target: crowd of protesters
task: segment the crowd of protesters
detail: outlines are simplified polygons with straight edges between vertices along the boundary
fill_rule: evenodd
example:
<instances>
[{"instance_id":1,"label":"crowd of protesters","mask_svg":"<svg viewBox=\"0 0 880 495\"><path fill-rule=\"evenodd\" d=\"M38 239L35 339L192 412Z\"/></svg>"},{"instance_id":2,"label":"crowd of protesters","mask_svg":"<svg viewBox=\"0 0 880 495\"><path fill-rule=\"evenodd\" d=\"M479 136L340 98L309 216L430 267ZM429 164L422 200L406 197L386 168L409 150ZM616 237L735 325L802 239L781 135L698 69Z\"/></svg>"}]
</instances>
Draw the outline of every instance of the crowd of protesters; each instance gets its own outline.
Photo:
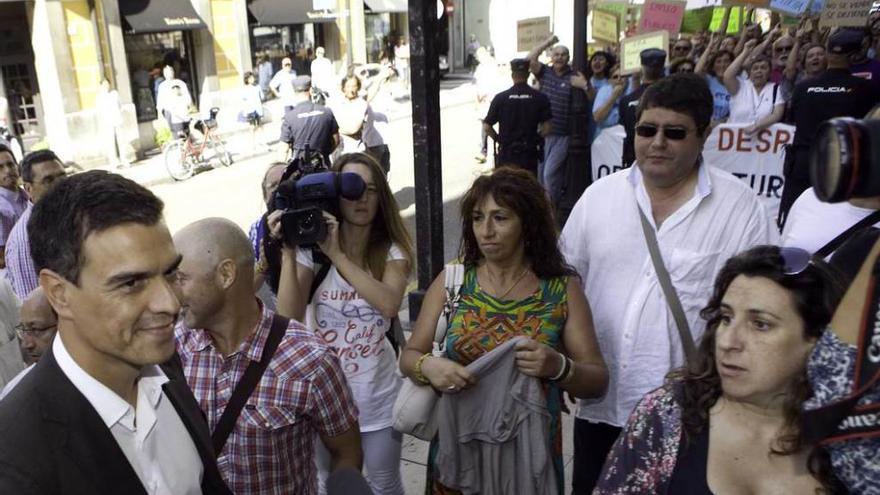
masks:
<instances>
[{"instance_id":1,"label":"crowd of protesters","mask_svg":"<svg viewBox=\"0 0 880 495\"><path fill-rule=\"evenodd\" d=\"M880 99L872 30L842 29L826 33L809 17L790 31L747 23L737 37L701 33L640 53L641 73L623 77L614 48L592 54L587 75L571 69L568 50L553 36L510 65L512 87L488 99L481 132L499 143L494 170L477 177L459 202L460 251L427 289L407 341L397 319L415 267L415 248L389 183L390 155L371 101L391 72L385 68L373 77L353 71L337 81L338 93L327 105L313 97L333 79L319 63L311 80L284 68L267 86L287 105L281 139L291 145L290 161L269 163L259 188L267 209L246 232L226 218L204 218L171 234L163 219L163 203L149 189L110 171L89 171L67 176L62 161L51 150L33 151L19 161L0 144L0 234L5 272L0 289L0 494L404 494L401 472L403 433L422 434L401 418L419 405L419 428L430 423L425 494L544 494L879 493L880 442L867 436L821 443L811 409L833 403L853 391L859 324L853 301L870 297L868 260L876 260L880 196L855 197L838 204L822 203L810 187L806 152L821 121L840 116L865 118ZM750 134L787 119L797 128L785 180L793 205L784 203L775 226L752 189L702 156L707 137L720 122L744 124ZM623 123L627 133L622 169L589 185L562 226L554 212L563 193L573 91L587 94L592 133ZM292 202L303 179L314 188L333 183L316 217L298 225ZM565 486L562 414L574 414L572 484ZM256 114L263 76L244 76ZM320 224L325 231L312 242L297 242L300 227ZM808 91L829 83L850 91ZM872 381L864 399L880 399ZM475 45L474 63L490 59Z\"/></svg>"}]
</instances>

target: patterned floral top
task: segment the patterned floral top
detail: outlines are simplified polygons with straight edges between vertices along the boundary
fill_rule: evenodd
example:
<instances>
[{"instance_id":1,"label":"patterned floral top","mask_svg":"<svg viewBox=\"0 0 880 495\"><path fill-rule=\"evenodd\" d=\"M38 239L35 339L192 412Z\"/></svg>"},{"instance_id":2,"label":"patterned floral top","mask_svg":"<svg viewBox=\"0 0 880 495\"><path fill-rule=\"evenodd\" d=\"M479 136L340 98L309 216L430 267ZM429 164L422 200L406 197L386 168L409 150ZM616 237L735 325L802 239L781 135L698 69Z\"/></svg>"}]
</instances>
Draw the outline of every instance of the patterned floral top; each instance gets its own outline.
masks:
<instances>
[{"instance_id":1,"label":"patterned floral top","mask_svg":"<svg viewBox=\"0 0 880 495\"><path fill-rule=\"evenodd\" d=\"M568 277L558 277L540 281L538 289L530 296L521 300L500 300L484 292L479 286L474 268L466 270L462 284L458 308L451 319L446 341L446 350L448 358L465 366L505 342L517 336L526 336L556 349L560 349L563 329L568 316L567 295ZM564 494L561 418L561 391L555 383L545 382L548 411L551 415L550 436L554 467L557 479L557 493ZM437 445L436 438L430 448L426 488L426 494L442 495L457 493L433 481L434 461Z\"/></svg>"},{"instance_id":2,"label":"patterned floral top","mask_svg":"<svg viewBox=\"0 0 880 495\"><path fill-rule=\"evenodd\" d=\"M828 329L822 335L813 350L807 364L807 375L815 396L804 403L804 409L808 410L815 409L848 396L852 391L857 355L856 347L842 342L834 332ZM833 471L851 494L880 494L880 438L871 438L853 439L830 443L825 446L830 455ZM877 404L880 400L880 386L876 385L859 400L858 405Z\"/></svg>"},{"instance_id":3,"label":"patterned floral top","mask_svg":"<svg viewBox=\"0 0 880 495\"><path fill-rule=\"evenodd\" d=\"M597 486L592 495L635 494L663 494L667 491L677 460L682 437L681 408L675 400L673 391L676 384L665 385L645 395L634 410L608 456Z\"/></svg>"}]
</instances>

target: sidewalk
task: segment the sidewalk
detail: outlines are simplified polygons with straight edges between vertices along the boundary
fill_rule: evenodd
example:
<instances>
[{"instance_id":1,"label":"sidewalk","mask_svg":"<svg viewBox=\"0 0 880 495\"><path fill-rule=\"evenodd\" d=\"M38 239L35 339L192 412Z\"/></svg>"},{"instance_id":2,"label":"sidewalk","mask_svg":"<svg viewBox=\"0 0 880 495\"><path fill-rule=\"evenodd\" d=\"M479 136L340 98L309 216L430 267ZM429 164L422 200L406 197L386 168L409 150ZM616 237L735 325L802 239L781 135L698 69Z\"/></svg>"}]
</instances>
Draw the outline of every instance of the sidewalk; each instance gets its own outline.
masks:
<instances>
[{"instance_id":1,"label":"sidewalk","mask_svg":"<svg viewBox=\"0 0 880 495\"><path fill-rule=\"evenodd\" d=\"M271 151L262 149L251 141L250 127L245 124L234 127L220 128L219 132L226 145L228 151L233 154L233 163L259 157L275 157L282 160L287 146L278 140L283 112L280 100L267 101L265 106L270 117L269 122L264 125L260 132L268 141ZM148 151L145 159L133 162L128 168L113 170L147 187L160 184L169 184L174 182L166 171L161 150L157 149ZM470 74L449 74L441 81L440 98L441 109L473 102L474 97ZM395 84L385 90L387 106L383 110L387 115L390 122L411 118L412 108L409 95L403 94ZM109 168L104 166L98 168Z\"/></svg>"}]
</instances>

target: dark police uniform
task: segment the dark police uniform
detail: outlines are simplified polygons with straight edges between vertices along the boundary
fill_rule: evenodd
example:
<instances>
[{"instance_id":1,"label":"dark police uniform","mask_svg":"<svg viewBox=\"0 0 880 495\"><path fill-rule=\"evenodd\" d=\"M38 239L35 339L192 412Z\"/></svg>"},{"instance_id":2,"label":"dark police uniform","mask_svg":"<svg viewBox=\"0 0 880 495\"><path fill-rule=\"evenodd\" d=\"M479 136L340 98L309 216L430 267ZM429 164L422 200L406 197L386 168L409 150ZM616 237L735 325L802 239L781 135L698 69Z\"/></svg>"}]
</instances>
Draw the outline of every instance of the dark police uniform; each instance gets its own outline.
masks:
<instances>
[{"instance_id":1,"label":"dark police uniform","mask_svg":"<svg viewBox=\"0 0 880 495\"><path fill-rule=\"evenodd\" d=\"M870 81L851 75L848 69L830 69L818 76L804 81L796 85L790 102L792 119L796 128L792 146L786 153L785 183L781 200L779 215L779 227L784 224L785 217L794 202L804 190L810 187L809 168L809 149L819 125L824 121L837 117L863 118L880 100L880 95ZM829 47L833 53L836 47L841 46L844 53L851 48L860 46L860 37L857 41L846 39L846 33L839 32L836 38L829 39Z\"/></svg>"},{"instance_id":2,"label":"dark police uniform","mask_svg":"<svg viewBox=\"0 0 880 495\"><path fill-rule=\"evenodd\" d=\"M624 127L626 134L623 144L622 163L623 167L630 167L635 160L634 147L635 124L637 119L636 112L639 101L644 92L650 84L646 83L641 85L628 95L621 97L618 103L618 110L620 122Z\"/></svg>"},{"instance_id":3,"label":"dark police uniform","mask_svg":"<svg viewBox=\"0 0 880 495\"><path fill-rule=\"evenodd\" d=\"M618 105L618 110L620 122L624 127L626 134L623 145L622 160L622 166L629 168L635 160L634 142L637 106L642 95L650 84L646 82L642 84L631 93L620 98ZM666 59L666 51L655 48L651 48L640 51L640 62L643 67L649 67L660 68L664 66Z\"/></svg>"},{"instance_id":4,"label":"dark police uniform","mask_svg":"<svg viewBox=\"0 0 880 495\"><path fill-rule=\"evenodd\" d=\"M325 106L306 101L298 104L285 114L281 128L281 140L293 146L294 152L306 149L321 152L328 161L334 145L333 137L338 131L338 125L331 110Z\"/></svg>"},{"instance_id":5,"label":"dark police uniform","mask_svg":"<svg viewBox=\"0 0 880 495\"><path fill-rule=\"evenodd\" d=\"M546 95L524 83L515 83L511 88L496 95L492 101L484 122L489 125L499 124L498 140L499 152L495 159L496 166L503 165L517 165L537 175L539 156L539 147L543 140L538 133L538 126L552 118L550 100Z\"/></svg>"}]
</instances>

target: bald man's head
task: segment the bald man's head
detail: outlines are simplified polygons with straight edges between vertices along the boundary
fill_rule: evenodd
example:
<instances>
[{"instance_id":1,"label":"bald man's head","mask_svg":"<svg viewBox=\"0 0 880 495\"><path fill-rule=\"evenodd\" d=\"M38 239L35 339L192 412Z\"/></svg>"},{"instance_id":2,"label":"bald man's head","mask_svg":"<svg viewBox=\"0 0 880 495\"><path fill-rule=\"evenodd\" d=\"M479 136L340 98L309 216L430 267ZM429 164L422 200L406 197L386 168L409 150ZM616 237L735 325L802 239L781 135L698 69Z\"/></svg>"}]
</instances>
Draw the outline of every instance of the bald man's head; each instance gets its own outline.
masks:
<instances>
[{"instance_id":1,"label":"bald man's head","mask_svg":"<svg viewBox=\"0 0 880 495\"><path fill-rule=\"evenodd\" d=\"M20 325L18 329L23 357L28 364L37 362L50 345L57 329L57 317L40 286L29 294L22 304L20 311Z\"/></svg>"},{"instance_id":2,"label":"bald man's head","mask_svg":"<svg viewBox=\"0 0 880 495\"><path fill-rule=\"evenodd\" d=\"M177 294L181 304L181 315L189 328L205 328L210 325L211 318L216 317L224 309L246 299L253 299L253 277L254 255L250 241L240 227L227 219L217 218L208 218L193 223L185 227L174 236L174 243L182 258L178 271Z\"/></svg>"}]
</instances>

